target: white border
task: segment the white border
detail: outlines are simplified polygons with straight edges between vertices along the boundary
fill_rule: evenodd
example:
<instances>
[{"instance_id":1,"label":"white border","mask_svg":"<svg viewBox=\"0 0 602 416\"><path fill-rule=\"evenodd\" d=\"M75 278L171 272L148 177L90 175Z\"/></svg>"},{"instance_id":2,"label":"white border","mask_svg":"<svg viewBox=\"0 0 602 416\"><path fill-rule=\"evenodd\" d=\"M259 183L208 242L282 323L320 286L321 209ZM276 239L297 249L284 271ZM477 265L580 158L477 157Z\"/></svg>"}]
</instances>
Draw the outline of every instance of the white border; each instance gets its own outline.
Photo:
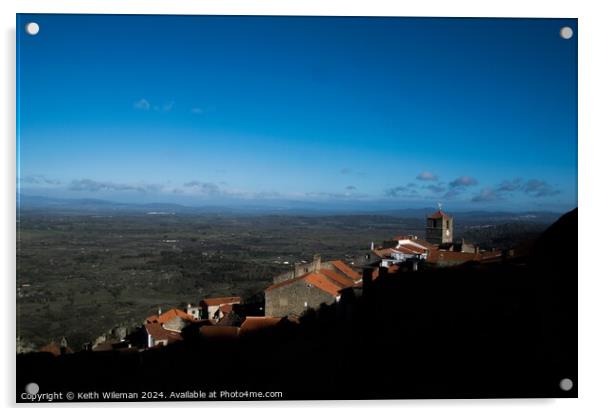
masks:
<instances>
[{"instance_id":1,"label":"white border","mask_svg":"<svg viewBox=\"0 0 602 416\"><path fill-rule=\"evenodd\" d=\"M4 0L0 2L3 33L1 62L3 98L0 102L4 138L0 152L2 183L0 262L2 266L2 310L3 328L0 391L3 406L11 406L14 400L15 274L15 70L15 13L108 13L131 14L203 14L338 15L510 17L579 17L579 179L580 241L579 280L580 284L579 387L580 399L552 400L519 400L339 402L225 403L127 405L143 408L145 413L162 414L171 406L178 412L225 412L264 415L266 411L273 414L304 415L318 411L331 413L341 406L350 415L361 415L374 410L380 413L397 414L401 411L421 414L478 415L537 414L554 415L581 414L602 414L601 363L602 346L600 333L602 273L598 264L601 220L597 214L602 209L599 180L602 133L599 102L601 94L600 79L602 72L602 22L593 1L541 1L509 0L492 2L463 0L398 2L379 0L360 1L340 0L104 0ZM103 404L92 407L83 405L46 407L40 411L81 414L83 406L93 413L113 412L121 405ZM38 409L23 406L30 412ZM200 410L183 409L192 406Z\"/></svg>"}]
</instances>

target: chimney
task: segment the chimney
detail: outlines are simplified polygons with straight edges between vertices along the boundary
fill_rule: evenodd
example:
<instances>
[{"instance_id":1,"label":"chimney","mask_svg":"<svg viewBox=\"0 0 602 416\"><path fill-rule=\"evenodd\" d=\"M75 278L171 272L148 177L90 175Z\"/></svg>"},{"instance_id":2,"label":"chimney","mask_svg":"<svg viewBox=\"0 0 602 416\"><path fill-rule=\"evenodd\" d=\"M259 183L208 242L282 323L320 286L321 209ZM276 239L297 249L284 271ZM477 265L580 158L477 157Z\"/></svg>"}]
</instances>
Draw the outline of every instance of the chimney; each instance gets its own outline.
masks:
<instances>
[{"instance_id":1,"label":"chimney","mask_svg":"<svg viewBox=\"0 0 602 416\"><path fill-rule=\"evenodd\" d=\"M315 254L313 259L314 271L320 270L321 268L321 255L319 254Z\"/></svg>"}]
</instances>

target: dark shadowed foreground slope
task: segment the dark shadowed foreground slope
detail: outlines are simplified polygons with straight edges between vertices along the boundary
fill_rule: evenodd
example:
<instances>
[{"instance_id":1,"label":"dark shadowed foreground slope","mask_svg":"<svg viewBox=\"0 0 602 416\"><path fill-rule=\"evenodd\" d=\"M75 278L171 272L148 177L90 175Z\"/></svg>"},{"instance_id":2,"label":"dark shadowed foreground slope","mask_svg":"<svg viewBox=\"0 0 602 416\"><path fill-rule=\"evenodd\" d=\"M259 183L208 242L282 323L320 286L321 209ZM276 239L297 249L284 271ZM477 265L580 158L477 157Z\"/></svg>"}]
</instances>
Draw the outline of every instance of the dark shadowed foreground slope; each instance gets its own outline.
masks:
<instances>
[{"instance_id":1,"label":"dark shadowed foreground slope","mask_svg":"<svg viewBox=\"0 0 602 416\"><path fill-rule=\"evenodd\" d=\"M307 314L296 324L286 321L274 329L234 340L208 340L187 332L184 342L142 352L133 351L83 352L56 357L42 352L17 356L17 401L27 382L40 384L40 392L71 391L162 392L164 400L172 392L199 390L219 391L280 391L286 399L470 398L505 397L577 397L577 209L561 218L540 237L529 258L502 262L382 276L365 288L361 297L346 292L339 303ZM574 388L566 393L558 387L564 377L574 381Z\"/></svg>"}]
</instances>

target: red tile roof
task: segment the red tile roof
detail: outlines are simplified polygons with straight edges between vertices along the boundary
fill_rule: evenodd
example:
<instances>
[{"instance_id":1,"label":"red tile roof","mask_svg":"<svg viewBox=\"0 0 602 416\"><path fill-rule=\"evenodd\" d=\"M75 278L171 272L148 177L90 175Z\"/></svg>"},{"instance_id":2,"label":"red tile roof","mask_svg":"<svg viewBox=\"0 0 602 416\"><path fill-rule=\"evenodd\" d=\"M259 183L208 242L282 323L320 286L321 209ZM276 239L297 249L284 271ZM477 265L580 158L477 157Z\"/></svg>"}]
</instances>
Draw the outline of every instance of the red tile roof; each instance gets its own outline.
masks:
<instances>
[{"instance_id":1,"label":"red tile roof","mask_svg":"<svg viewBox=\"0 0 602 416\"><path fill-rule=\"evenodd\" d=\"M240 327L240 331L241 335L244 334L260 330L262 330L274 327L281 322L283 318L268 317L262 316L257 317L247 317Z\"/></svg>"},{"instance_id":2,"label":"red tile roof","mask_svg":"<svg viewBox=\"0 0 602 416\"><path fill-rule=\"evenodd\" d=\"M353 286L355 281L361 280L361 275L352 269L341 260L335 260L328 263L335 267L336 271L324 268L324 267L317 271L307 273L303 275L274 284L265 289L266 292L303 280L317 288L333 296L338 296L338 292L343 288Z\"/></svg>"},{"instance_id":3,"label":"red tile roof","mask_svg":"<svg viewBox=\"0 0 602 416\"><path fill-rule=\"evenodd\" d=\"M417 244L418 244L423 247L430 251L439 249L438 248L438 246L421 239L417 239L412 241Z\"/></svg>"},{"instance_id":4,"label":"red tile roof","mask_svg":"<svg viewBox=\"0 0 602 416\"><path fill-rule=\"evenodd\" d=\"M374 253L381 258L390 257L393 251L400 252L406 254L425 254L428 250L423 248L407 243L409 244L402 244L395 248L377 249L373 250Z\"/></svg>"},{"instance_id":5,"label":"red tile roof","mask_svg":"<svg viewBox=\"0 0 602 416\"><path fill-rule=\"evenodd\" d=\"M336 297L340 290L344 287L335 283L322 274L320 273L312 272L307 275L304 279L307 283L311 284L316 287L329 294Z\"/></svg>"},{"instance_id":6,"label":"red tile roof","mask_svg":"<svg viewBox=\"0 0 602 416\"><path fill-rule=\"evenodd\" d=\"M196 318L179 309L173 309L168 310L160 315L153 315L146 318L146 323L157 323L164 324L177 317L179 317L183 319L191 322L196 321Z\"/></svg>"},{"instance_id":7,"label":"red tile roof","mask_svg":"<svg viewBox=\"0 0 602 416\"><path fill-rule=\"evenodd\" d=\"M359 280L359 277L355 279L350 278L339 274L338 273L331 270L325 269L324 268L319 271L320 274L324 275L335 282L335 284L337 284L342 287L346 287L351 285L357 280Z\"/></svg>"},{"instance_id":8,"label":"red tile roof","mask_svg":"<svg viewBox=\"0 0 602 416\"><path fill-rule=\"evenodd\" d=\"M361 275L350 267L350 266L340 260L335 260L328 263L332 264L335 268L336 268L342 272L342 273L351 278L354 280L361 278Z\"/></svg>"},{"instance_id":9,"label":"red tile roof","mask_svg":"<svg viewBox=\"0 0 602 416\"><path fill-rule=\"evenodd\" d=\"M451 217L442 211L440 210L437 211L429 216L428 218L431 219L438 219L442 218L446 219L450 219Z\"/></svg>"},{"instance_id":10,"label":"red tile roof","mask_svg":"<svg viewBox=\"0 0 602 416\"><path fill-rule=\"evenodd\" d=\"M145 323L158 322L159 317L157 316L159 315L151 315L145 319Z\"/></svg>"},{"instance_id":11,"label":"red tile roof","mask_svg":"<svg viewBox=\"0 0 602 416\"><path fill-rule=\"evenodd\" d=\"M325 270L318 272L311 272L301 276L274 284L264 290L267 292L302 280L333 296L337 296L340 289L350 286L354 283L350 281L343 284L338 281L332 280L324 274L321 273Z\"/></svg>"},{"instance_id":12,"label":"red tile roof","mask_svg":"<svg viewBox=\"0 0 602 416\"><path fill-rule=\"evenodd\" d=\"M155 341L160 341L167 340L169 343L182 340L180 333L174 331L170 331L163 328L162 324L155 322L151 322L144 325L147 332Z\"/></svg>"},{"instance_id":13,"label":"red tile roof","mask_svg":"<svg viewBox=\"0 0 602 416\"><path fill-rule=\"evenodd\" d=\"M239 297L218 297L216 298L207 298L202 300L201 303L207 306L217 306L227 304L237 304L241 302L241 298Z\"/></svg>"},{"instance_id":14,"label":"red tile roof","mask_svg":"<svg viewBox=\"0 0 602 416\"><path fill-rule=\"evenodd\" d=\"M428 251L428 248L419 244L413 242L409 242L407 243L403 243L398 246L403 247L416 251L417 251L421 253L424 253Z\"/></svg>"},{"instance_id":15,"label":"red tile roof","mask_svg":"<svg viewBox=\"0 0 602 416\"><path fill-rule=\"evenodd\" d=\"M431 252L428 256L427 261L436 263L439 262L448 262L459 263L471 261L477 261L481 258L480 254L474 253L457 252L449 251L437 251Z\"/></svg>"},{"instance_id":16,"label":"red tile roof","mask_svg":"<svg viewBox=\"0 0 602 416\"><path fill-rule=\"evenodd\" d=\"M396 251L405 254L409 254L413 255L418 254L424 254L426 251L417 247L413 246L405 245L401 245L397 247L392 249L392 251Z\"/></svg>"}]
</instances>

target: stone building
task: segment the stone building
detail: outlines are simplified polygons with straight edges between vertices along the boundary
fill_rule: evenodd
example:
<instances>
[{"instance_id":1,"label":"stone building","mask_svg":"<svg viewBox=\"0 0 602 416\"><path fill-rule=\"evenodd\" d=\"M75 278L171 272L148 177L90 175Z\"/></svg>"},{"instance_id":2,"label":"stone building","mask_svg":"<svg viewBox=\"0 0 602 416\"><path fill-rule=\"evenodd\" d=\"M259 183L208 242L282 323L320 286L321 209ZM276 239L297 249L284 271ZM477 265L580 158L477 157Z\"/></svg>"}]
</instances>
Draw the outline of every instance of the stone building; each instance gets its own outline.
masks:
<instances>
[{"instance_id":1,"label":"stone building","mask_svg":"<svg viewBox=\"0 0 602 416\"><path fill-rule=\"evenodd\" d=\"M439 245L453 242L453 218L439 209L439 210L427 217L426 222L426 241L432 244Z\"/></svg>"},{"instance_id":2,"label":"stone building","mask_svg":"<svg viewBox=\"0 0 602 416\"><path fill-rule=\"evenodd\" d=\"M289 275L287 279L283 279L282 275L277 276L273 284L265 290L265 315L278 317L290 315L300 315L309 308L318 308L322 303L331 304L339 299L339 290L361 283L361 275L354 270L343 261L337 260L322 263L320 256L315 256L313 262L305 265L301 268L296 267Z\"/></svg>"},{"instance_id":3,"label":"stone building","mask_svg":"<svg viewBox=\"0 0 602 416\"><path fill-rule=\"evenodd\" d=\"M273 283L277 283L297 277L320 269L321 267L321 256L317 254L313 256L313 261L308 263L302 262L294 265L293 269L276 276L273 279Z\"/></svg>"}]
</instances>

